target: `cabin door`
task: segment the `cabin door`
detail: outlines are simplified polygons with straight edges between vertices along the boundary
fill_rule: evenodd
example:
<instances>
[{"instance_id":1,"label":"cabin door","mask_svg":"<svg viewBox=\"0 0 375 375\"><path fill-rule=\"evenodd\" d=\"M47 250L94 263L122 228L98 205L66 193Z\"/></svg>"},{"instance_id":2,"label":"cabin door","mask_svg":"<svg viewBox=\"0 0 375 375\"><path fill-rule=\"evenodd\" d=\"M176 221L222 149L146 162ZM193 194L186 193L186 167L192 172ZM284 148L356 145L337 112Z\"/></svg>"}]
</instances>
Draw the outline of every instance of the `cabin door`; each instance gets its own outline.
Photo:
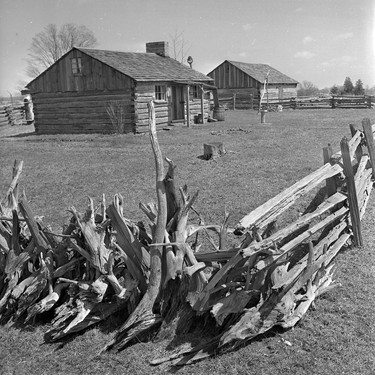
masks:
<instances>
[{"instance_id":1,"label":"cabin door","mask_svg":"<svg viewBox=\"0 0 375 375\"><path fill-rule=\"evenodd\" d=\"M172 122L173 121L179 120L184 121L185 119L185 111L184 107L185 103L184 96L184 86L180 85L175 85L177 86L172 86L171 105Z\"/></svg>"}]
</instances>

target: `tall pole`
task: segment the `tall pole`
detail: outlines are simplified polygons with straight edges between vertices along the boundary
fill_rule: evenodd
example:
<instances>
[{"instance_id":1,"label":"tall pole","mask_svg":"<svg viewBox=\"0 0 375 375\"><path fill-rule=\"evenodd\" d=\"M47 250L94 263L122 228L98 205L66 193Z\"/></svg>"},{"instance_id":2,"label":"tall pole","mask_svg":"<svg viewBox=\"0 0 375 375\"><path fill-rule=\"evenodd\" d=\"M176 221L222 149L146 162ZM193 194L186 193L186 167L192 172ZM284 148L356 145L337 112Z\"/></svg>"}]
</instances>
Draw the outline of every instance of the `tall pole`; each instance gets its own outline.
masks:
<instances>
[{"instance_id":1,"label":"tall pole","mask_svg":"<svg viewBox=\"0 0 375 375\"><path fill-rule=\"evenodd\" d=\"M190 87L188 84L186 87L186 97L187 95L186 102L187 119L187 127L190 127Z\"/></svg>"},{"instance_id":2,"label":"tall pole","mask_svg":"<svg viewBox=\"0 0 375 375\"><path fill-rule=\"evenodd\" d=\"M200 86L201 90L201 110L202 120L202 124L206 123L205 122L204 117L204 89L203 85Z\"/></svg>"}]
</instances>

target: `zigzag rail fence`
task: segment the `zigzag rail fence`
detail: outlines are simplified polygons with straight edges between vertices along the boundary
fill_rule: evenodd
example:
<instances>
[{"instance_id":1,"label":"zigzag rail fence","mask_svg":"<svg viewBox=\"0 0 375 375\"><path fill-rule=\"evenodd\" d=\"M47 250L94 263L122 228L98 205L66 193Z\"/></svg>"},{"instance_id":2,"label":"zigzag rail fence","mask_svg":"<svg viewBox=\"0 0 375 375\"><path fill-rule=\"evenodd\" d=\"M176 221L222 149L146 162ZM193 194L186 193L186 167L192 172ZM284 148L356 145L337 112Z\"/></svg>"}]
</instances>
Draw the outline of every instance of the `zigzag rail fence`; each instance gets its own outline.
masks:
<instances>
[{"instance_id":1,"label":"zigzag rail fence","mask_svg":"<svg viewBox=\"0 0 375 375\"><path fill-rule=\"evenodd\" d=\"M269 98L267 102L266 95L263 99L262 104L262 109L275 110L280 106L284 109L324 109L347 108L374 108L375 104L375 97L372 95L333 95L329 96L321 97L314 96L279 99L277 98ZM232 96L220 97L218 98L220 105L232 110L241 109L259 109L259 97L249 94L238 94L234 93Z\"/></svg>"},{"instance_id":2,"label":"zigzag rail fence","mask_svg":"<svg viewBox=\"0 0 375 375\"><path fill-rule=\"evenodd\" d=\"M169 213L165 234L165 243L152 243L144 228L123 217L121 196L117 196L107 209L104 198L99 213L95 214L92 200L85 215L79 214L75 208L71 209L74 219L61 235L50 233L45 225L33 215L24 196L18 199L18 179L24 162L15 162L12 182L0 209L0 322L23 320L27 322L39 314L55 308L55 316L46 335L46 341L55 341L105 319L115 312L131 313L128 320L138 319L136 325L122 326L105 350L120 350L133 338L157 325L170 333L187 332L196 318L204 316L216 324L217 330L213 338L204 344L151 362L154 366L164 362L182 365L233 349L276 326L292 328L302 317L316 298L336 285L333 281L334 259L342 247L352 241L358 248L363 245L361 224L374 182L375 149L374 144L375 126L364 118L361 131L350 125L352 138L342 138L339 152L333 153L330 145L323 149L324 165L300 180L241 219L233 229L228 229L228 215L222 225L187 225L187 215L197 195L191 198L181 189L182 203L176 206L176 195L172 194L174 165L171 161L164 181L167 193L177 211ZM150 277L150 248L164 245L168 267L164 268L160 295L163 302L159 312L132 318L132 313L147 290ZM293 222L271 233L280 215L285 212L300 198L323 184L327 197ZM194 251L193 245L186 240L199 230L208 231L214 229L219 236L219 244L214 251ZM157 206L141 206L155 226ZM226 244L230 233L241 237L240 244L231 247ZM208 267L210 272L202 272Z\"/></svg>"},{"instance_id":3,"label":"zigzag rail fence","mask_svg":"<svg viewBox=\"0 0 375 375\"><path fill-rule=\"evenodd\" d=\"M21 125L26 124L26 121L25 108L23 104L18 104L17 102L17 105L7 104L9 105L1 105L0 108L0 126L11 125Z\"/></svg>"}]
</instances>

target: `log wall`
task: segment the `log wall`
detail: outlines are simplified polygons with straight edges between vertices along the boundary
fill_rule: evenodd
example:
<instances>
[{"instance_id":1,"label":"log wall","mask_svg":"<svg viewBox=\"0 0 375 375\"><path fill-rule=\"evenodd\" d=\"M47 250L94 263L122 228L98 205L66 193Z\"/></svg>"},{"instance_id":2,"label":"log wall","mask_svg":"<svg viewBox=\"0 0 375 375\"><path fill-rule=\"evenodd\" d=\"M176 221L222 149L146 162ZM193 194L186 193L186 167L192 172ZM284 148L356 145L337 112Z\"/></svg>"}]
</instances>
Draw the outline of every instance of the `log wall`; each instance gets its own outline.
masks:
<instances>
[{"instance_id":1,"label":"log wall","mask_svg":"<svg viewBox=\"0 0 375 375\"><path fill-rule=\"evenodd\" d=\"M269 85L268 88L268 98L272 100L279 99L283 99L296 98L297 96L297 89L296 85ZM266 99L267 95L267 91L263 89L263 86L260 90L260 92L261 96L264 92L264 99Z\"/></svg>"},{"instance_id":2,"label":"log wall","mask_svg":"<svg viewBox=\"0 0 375 375\"><path fill-rule=\"evenodd\" d=\"M41 93L33 95L35 123L35 129L36 133L41 134L77 133L106 133L121 132L126 133L134 131L134 97L133 90L116 91L107 93L100 92L82 93ZM119 130L115 126L107 110L110 105L118 109L119 105L123 110L123 120Z\"/></svg>"},{"instance_id":3,"label":"log wall","mask_svg":"<svg viewBox=\"0 0 375 375\"><path fill-rule=\"evenodd\" d=\"M189 104L190 110L190 118L192 119L196 119L198 115L200 115L202 111L201 110L201 99L195 98L192 97L192 90L190 90ZM204 119L208 120L208 117L212 117L211 109L210 104L210 94L207 92L205 92L204 97ZM185 114L187 113L186 104L185 105ZM185 118L186 120L186 115Z\"/></svg>"},{"instance_id":4,"label":"log wall","mask_svg":"<svg viewBox=\"0 0 375 375\"><path fill-rule=\"evenodd\" d=\"M148 126L149 122L148 115L148 108L147 104L149 101L154 99L155 93L155 85L160 85L164 83L158 82L148 82L146 83L138 83L136 89L134 108L135 114L134 121L135 133L143 133L148 131ZM167 99L166 101L154 101L155 112L156 120L156 128L162 128L168 124L170 120L170 104Z\"/></svg>"},{"instance_id":5,"label":"log wall","mask_svg":"<svg viewBox=\"0 0 375 375\"><path fill-rule=\"evenodd\" d=\"M146 83L138 83L136 89L134 108L135 114L134 122L135 132L138 133L143 133L148 131L148 111L147 102L155 98L155 85L164 84L160 82L148 82ZM157 129L160 129L170 125L172 118L172 108L173 104L171 100L171 96L167 94L167 100L163 101L154 101L156 124ZM193 119L201 113L201 98L193 98L192 90L190 90L189 100L190 114L190 118ZM205 92L204 97L204 118L206 119L211 115L210 106L210 96L209 92ZM184 95L185 102L184 109L185 116L184 121L186 124L187 120L186 89ZM170 85L166 84L167 88L167 92L170 92Z\"/></svg>"}]
</instances>

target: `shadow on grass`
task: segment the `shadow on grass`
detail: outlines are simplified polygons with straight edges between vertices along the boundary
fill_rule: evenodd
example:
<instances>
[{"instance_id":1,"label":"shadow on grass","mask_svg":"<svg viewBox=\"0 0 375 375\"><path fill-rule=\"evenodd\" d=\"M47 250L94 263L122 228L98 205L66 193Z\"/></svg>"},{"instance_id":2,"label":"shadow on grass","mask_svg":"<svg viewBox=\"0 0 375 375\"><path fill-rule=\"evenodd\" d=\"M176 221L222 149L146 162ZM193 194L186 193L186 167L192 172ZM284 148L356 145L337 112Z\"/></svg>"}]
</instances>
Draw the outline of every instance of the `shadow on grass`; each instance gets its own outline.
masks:
<instances>
[{"instance_id":1,"label":"shadow on grass","mask_svg":"<svg viewBox=\"0 0 375 375\"><path fill-rule=\"evenodd\" d=\"M323 187L319 189L315 196L309 204L303 213L303 215L314 212L319 205L323 203L326 198L327 192L327 191L326 187Z\"/></svg>"},{"instance_id":2,"label":"shadow on grass","mask_svg":"<svg viewBox=\"0 0 375 375\"><path fill-rule=\"evenodd\" d=\"M34 131L33 132L21 133L13 135L4 136L4 138L25 138L39 135Z\"/></svg>"},{"instance_id":3,"label":"shadow on grass","mask_svg":"<svg viewBox=\"0 0 375 375\"><path fill-rule=\"evenodd\" d=\"M263 342L274 337L282 334L287 331L281 327L275 326L268 331L236 346L232 346L218 350L213 352L212 356L216 357L224 355L240 349L245 348L257 342ZM174 340L177 345L172 347L168 346L167 350L174 351L176 347L184 344L188 344L192 343L195 345L191 348L202 344L202 336L198 338L197 334L191 334L191 342L189 339L181 337L177 337L171 342L171 344ZM175 374L184 369L185 365L176 365L170 364L170 366L166 373ZM204 341L210 342L212 339L204 337ZM195 362L196 363L206 360L208 358L203 358ZM217 339L220 336L216 336ZM181 340L181 342L178 341Z\"/></svg>"},{"instance_id":4,"label":"shadow on grass","mask_svg":"<svg viewBox=\"0 0 375 375\"><path fill-rule=\"evenodd\" d=\"M91 329L98 329L102 334L109 335L118 330L124 323L128 316L124 314L120 311L111 315L107 319L92 325L78 332L71 333L56 340L49 340L47 332L54 327L50 324L54 317L54 311L49 311L36 316L35 319L25 323L26 314L24 314L17 320L13 322L10 321L6 324L15 329L25 333L31 333L39 330L42 332L43 340L39 345L53 345L55 346L54 350L61 350L65 348L65 346L73 341L78 337L85 335Z\"/></svg>"}]
</instances>

